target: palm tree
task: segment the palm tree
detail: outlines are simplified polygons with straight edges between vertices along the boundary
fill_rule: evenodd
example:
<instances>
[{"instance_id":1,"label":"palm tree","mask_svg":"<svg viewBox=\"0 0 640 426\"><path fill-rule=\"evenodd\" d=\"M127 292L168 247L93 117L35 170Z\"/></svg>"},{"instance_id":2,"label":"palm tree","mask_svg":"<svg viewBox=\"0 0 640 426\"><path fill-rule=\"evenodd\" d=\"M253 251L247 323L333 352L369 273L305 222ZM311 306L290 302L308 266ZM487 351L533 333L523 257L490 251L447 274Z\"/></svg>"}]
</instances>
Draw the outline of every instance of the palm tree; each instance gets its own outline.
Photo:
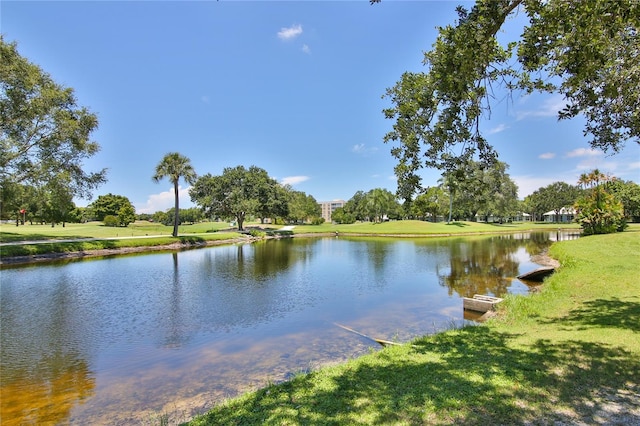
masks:
<instances>
[{"instance_id":1,"label":"palm tree","mask_svg":"<svg viewBox=\"0 0 640 426\"><path fill-rule=\"evenodd\" d=\"M155 174L152 178L156 183L166 177L170 179L174 186L175 203L173 236L177 237L178 233L179 211L179 203L178 184L181 177L189 184L194 184L197 178L197 176L188 158L176 152L172 152L165 155L155 169Z\"/></svg>"}]
</instances>

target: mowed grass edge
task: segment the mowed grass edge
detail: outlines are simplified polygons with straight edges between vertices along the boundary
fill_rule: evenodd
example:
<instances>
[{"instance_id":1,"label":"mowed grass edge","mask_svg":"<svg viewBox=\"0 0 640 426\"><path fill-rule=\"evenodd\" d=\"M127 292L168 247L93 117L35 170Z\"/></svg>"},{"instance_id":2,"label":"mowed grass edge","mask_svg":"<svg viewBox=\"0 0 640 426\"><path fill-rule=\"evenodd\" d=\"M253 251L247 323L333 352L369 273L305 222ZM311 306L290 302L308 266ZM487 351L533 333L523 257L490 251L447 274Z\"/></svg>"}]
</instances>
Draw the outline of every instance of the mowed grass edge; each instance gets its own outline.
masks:
<instances>
[{"instance_id":1,"label":"mowed grass edge","mask_svg":"<svg viewBox=\"0 0 640 426\"><path fill-rule=\"evenodd\" d=\"M173 247L206 245L211 242L234 241L238 240L243 235L229 229L228 224L217 222L212 222L193 225L184 225L180 227L180 235L176 237L171 237L172 227L146 222L137 222L126 227L108 227L96 222L84 224L69 224L65 226L35 225L15 226L4 224L0 227L0 242L10 244L0 246L0 257L5 258L51 254L56 253L60 254L77 252L81 253L104 250L113 250L136 249L143 251L145 247L151 250L160 247Z\"/></svg>"},{"instance_id":2,"label":"mowed grass edge","mask_svg":"<svg viewBox=\"0 0 640 426\"><path fill-rule=\"evenodd\" d=\"M623 233L587 237L553 244L551 253L563 266L545 282L540 293L524 296L509 296L501 306L499 316L480 326L470 326L416 339L412 344L390 347L345 363L300 375L285 383L273 384L219 404L208 413L192 420L188 425L336 425L501 424L640 424L640 338L640 233L635 229Z\"/></svg>"},{"instance_id":3,"label":"mowed grass edge","mask_svg":"<svg viewBox=\"0 0 640 426\"><path fill-rule=\"evenodd\" d=\"M180 244L189 245L204 244L208 241L234 241L243 235L236 232L226 222L208 222L191 225L183 225L179 227L179 237L171 237L172 227L146 222L137 222L126 227L107 227L97 222L82 224L67 224L66 226L32 225L15 226L7 223L0 225L0 243L12 243L16 245L0 245L0 257L31 256L58 253L84 252L94 250L152 247ZM315 226L309 225L296 226L288 233L299 236L306 235L360 235L402 237L417 236L443 236L473 234L485 234L523 232L539 230L580 229L576 224L556 224L550 223L538 224L526 223L504 224L490 224L471 222L435 223L411 220L379 223L359 223L346 225L324 224ZM246 225L248 227L259 227L269 231L277 231L281 226L264 225L254 222ZM64 242L70 239L77 239L78 241Z\"/></svg>"}]
</instances>

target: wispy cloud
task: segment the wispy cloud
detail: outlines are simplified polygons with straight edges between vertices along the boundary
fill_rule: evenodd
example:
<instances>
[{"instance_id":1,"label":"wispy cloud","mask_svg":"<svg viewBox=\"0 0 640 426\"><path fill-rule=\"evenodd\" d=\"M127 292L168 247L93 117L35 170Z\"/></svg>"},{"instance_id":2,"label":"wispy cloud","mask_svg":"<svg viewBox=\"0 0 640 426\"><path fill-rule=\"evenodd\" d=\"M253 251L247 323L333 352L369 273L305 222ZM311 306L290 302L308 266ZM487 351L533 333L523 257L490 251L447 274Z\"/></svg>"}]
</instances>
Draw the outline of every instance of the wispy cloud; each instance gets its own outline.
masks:
<instances>
[{"instance_id":1,"label":"wispy cloud","mask_svg":"<svg viewBox=\"0 0 640 426\"><path fill-rule=\"evenodd\" d=\"M499 133L509 128L509 127L504 124L499 124L499 125L493 128L488 131L488 134L494 134Z\"/></svg>"},{"instance_id":2,"label":"wispy cloud","mask_svg":"<svg viewBox=\"0 0 640 426\"><path fill-rule=\"evenodd\" d=\"M568 158L583 157L589 157L598 156L602 155L602 152L600 151L589 148L578 148L576 149L571 151L566 154L567 159Z\"/></svg>"},{"instance_id":3,"label":"wispy cloud","mask_svg":"<svg viewBox=\"0 0 640 426\"><path fill-rule=\"evenodd\" d=\"M552 117L557 116L558 111L562 110L566 105L566 100L560 95L556 95L547 99L537 108L533 110L525 110L516 112L516 119L519 121L527 118L536 117Z\"/></svg>"},{"instance_id":4,"label":"wispy cloud","mask_svg":"<svg viewBox=\"0 0 640 426\"><path fill-rule=\"evenodd\" d=\"M174 196L173 187L172 187L166 191L149 195L147 201L144 203L136 203L135 205L136 213L145 213L152 214L159 211L165 211L174 207ZM179 186L179 195L180 209L193 207L193 203L190 201L190 197L188 193L190 187L183 188Z\"/></svg>"},{"instance_id":5,"label":"wispy cloud","mask_svg":"<svg viewBox=\"0 0 640 426\"><path fill-rule=\"evenodd\" d=\"M303 33L302 25L298 24L290 27L281 28L276 35L282 40L291 40L297 37Z\"/></svg>"},{"instance_id":6,"label":"wispy cloud","mask_svg":"<svg viewBox=\"0 0 640 426\"><path fill-rule=\"evenodd\" d=\"M365 149L365 144L363 143L359 144L357 144L352 147L352 152L359 153L364 151Z\"/></svg>"},{"instance_id":7,"label":"wispy cloud","mask_svg":"<svg viewBox=\"0 0 640 426\"><path fill-rule=\"evenodd\" d=\"M544 153L539 155L538 158L541 159L546 160L555 158L556 154L551 152L547 152L549 153Z\"/></svg>"},{"instance_id":8,"label":"wispy cloud","mask_svg":"<svg viewBox=\"0 0 640 426\"><path fill-rule=\"evenodd\" d=\"M357 144L352 147L351 151L357 154L364 155L368 155L376 152L379 149L376 147L368 147L363 143L359 143L361 144Z\"/></svg>"},{"instance_id":9,"label":"wispy cloud","mask_svg":"<svg viewBox=\"0 0 640 426\"><path fill-rule=\"evenodd\" d=\"M301 49L304 53L309 54L311 54L311 50L309 46L307 44L303 44L302 49Z\"/></svg>"},{"instance_id":10,"label":"wispy cloud","mask_svg":"<svg viewBox=\"0 0 640 426\"><path fill-rule=\"evenodd\" d=\"M577 173L578 172L590 171L595 169L599 169L601 171L605 173L613 173L618 167L618 163L614 161L603 161L598 158L591 157L584 159L577 164L575 169Z\"/></svg>"},{"instance_id":11,"label":"wispy cloud","mask_svg":"<svg viewBox=\"0 0 640 426\"><path fill-rule=\"evenodd\" d=\"M285 177L281 179L281 184L284 185L292 185L292 186L306 181L310 179L308 176L288 176L290 177Z\"/></svg>"}]
</instances>

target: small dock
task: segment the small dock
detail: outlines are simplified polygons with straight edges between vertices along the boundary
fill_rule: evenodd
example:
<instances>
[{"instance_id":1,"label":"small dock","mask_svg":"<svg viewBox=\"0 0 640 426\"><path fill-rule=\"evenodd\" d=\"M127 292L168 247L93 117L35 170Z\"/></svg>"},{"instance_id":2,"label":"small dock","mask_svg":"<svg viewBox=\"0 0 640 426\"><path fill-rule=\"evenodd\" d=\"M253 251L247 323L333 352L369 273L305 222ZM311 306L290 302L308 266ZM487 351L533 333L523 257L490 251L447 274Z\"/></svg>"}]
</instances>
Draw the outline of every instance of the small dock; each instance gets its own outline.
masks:
<instances>
[{"instance_id":1,"label":"small dock","mask_svg":"<svg viewBox=\"0 0 640 426\"><path fill-rule=\"evenodd\" d=\"M542 267L535 270L517 276L518 279L523 280L539 282L542 282L546 277L550 275L555 271L555 267Z\"/></svg>"},{"instance_id":2,"label":"small dock","mask_svg":"<svg viewBox=\"0 0 640 426\"><path fill-rule=\"evenodd\" d=\"M476 294L471 298L463 297L463 310L470 310L483 313L495 310L495 305L503 300L502 298Z\"/></svg>"}]
</instances>

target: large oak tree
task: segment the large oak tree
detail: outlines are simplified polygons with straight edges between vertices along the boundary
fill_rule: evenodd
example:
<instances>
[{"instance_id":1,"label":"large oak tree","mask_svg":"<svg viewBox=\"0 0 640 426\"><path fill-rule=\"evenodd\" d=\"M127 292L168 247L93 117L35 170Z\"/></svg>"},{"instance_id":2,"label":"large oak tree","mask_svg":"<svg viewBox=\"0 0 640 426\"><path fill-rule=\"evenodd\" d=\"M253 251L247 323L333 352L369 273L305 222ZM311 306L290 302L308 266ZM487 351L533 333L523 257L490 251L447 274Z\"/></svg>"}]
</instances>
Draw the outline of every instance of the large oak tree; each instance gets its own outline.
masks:
<instances>
[{"instance_id":1,"label":"large oak tree","mask_svg":"<svg viewBox=\"0 0 640 426\"><path fill-rule=\"evenodd\" d=\"M243 230L243 225L246 218L251 215L258 215L262 218L267 217L271 214L278 215L282 213L284 208L280 202L274 203L269 194L280 196L280 191L276 188L281 185L274 179L269 177L265 170L256 166L247 167L241 166L224 168L222 174L217 176L207 174L200 177L195 183L190 191L191 200L202 208L207 216L214 216L226 218L232 217L236 219L239 230Z\"/></svg>"},{"instance_id":2,"label":"large oak tree","mask_svg":"<svg viewBox=\"0 0 640 426\"><path fill-rule=\"evenodd\" d=\"M100 146L89 138L98 125L97 116L84 107L77 106L73 90L55 83L50 76L39 67L20 55L15 43L7 43L0 35L0 190L18 184L40 188L56 186L63 182L65 191L72 197L90 198L92 190L106 181L106 169L94 173L83 170L83 161L99 151Z\"/></svg>"},{"instance_id":3,"label":"large oak tree","mask_svg":"<svg viewBox=\"0 0 640 426\"><path fill-rule=\"evenodd\" d=\"M629 141L640 143L640 2L628 0L575 1L557 0L479 0L470 11L458 6L458 20L455 24L439 28L439 36L424 58L425 72L404 74L394 87L387 89L386 96L394 105L384 111L386 117L395 120L392 130L384 138L385 142L395 142L392 154L398 161L395 171L398 178L398 196L408 199L420 186L419 169L426 166L451 172L473 158L491 164L498 156L480 130L480 120L490 112L497 90L533 92L538 91L559 93L565 98L565 105L558 113L559 120L582 116L585 120L584 133L592 147L616 153ZM498 36L507 21L516 14L526 17L519 40L505 44L499 43Z\"/></svg>"}]
</instances>

